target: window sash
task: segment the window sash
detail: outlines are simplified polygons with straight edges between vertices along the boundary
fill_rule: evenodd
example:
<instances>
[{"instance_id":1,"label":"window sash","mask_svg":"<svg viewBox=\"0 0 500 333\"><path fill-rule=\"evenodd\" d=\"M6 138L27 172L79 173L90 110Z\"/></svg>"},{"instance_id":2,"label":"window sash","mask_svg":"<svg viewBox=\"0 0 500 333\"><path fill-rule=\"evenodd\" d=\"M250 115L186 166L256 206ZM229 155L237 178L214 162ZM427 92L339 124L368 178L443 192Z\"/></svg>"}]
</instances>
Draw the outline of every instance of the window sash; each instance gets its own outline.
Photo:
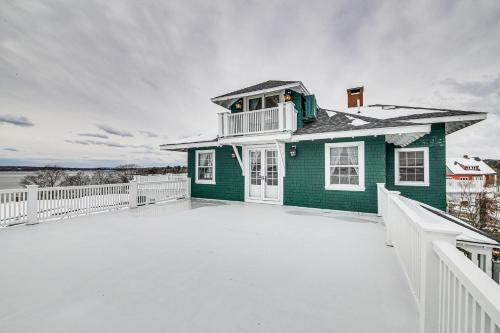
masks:
<instances>
[{"instance_id":1,"label":"window sash","mask_svg":"<svg viewBox=\"0 0 500 333\"><path fill-rule=\"evenodd\" d=\"M203 183L215 183L215 151L211 150L210 151L206 150L196 151L196 182Z\"/></svg>"},{"instance_id":2,"label":"window sash","mask_svg":"<svg viewBox=\"0 0 500 333\"><path fill-rule=\"evenodd\" d=\"M325 185L327 189L354 190L364 190L364 142L350 142L348 143L340 143L326 144L326 156Z\"/></svg>"},{"instance_id":3,"label":"window sash","mask_svg":"<svg viewBox=\"0 0 500 333\"><path fill-rule=\"evenodd\" d=\"M427 186L429 182L428 175L429 170L428 161L429 163L428 148L426 147L422 147L420 148L399 148L395 149L395 185L412 185Z\"/></svg>"}]
</instances>

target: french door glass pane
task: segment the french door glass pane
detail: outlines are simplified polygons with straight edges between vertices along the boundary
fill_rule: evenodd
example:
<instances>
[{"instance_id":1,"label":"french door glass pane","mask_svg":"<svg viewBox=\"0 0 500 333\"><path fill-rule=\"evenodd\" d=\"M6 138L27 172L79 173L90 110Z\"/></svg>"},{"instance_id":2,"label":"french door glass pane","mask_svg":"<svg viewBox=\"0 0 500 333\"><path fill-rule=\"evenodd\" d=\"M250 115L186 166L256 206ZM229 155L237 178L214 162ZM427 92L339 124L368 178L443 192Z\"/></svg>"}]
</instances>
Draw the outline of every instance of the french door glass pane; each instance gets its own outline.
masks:
<instances>
[{"instance_id":1,"label":"french door glass pane","mask_svg":"<svg viewBox=\"0 0 500 333\"><path fill-rule=\"evenodd\" d=\"M260 151L251 151L250 154L250 165L251 173L250 177L251 185L261 185L261 155Z\"/></svg>"},{"instance_id":2,"label":"french door glass pane","mask_svg":"<svg viewBox=\"0 0 500 333\"><path fill-rule=\"evenodd\" d=\"M266 184L272 186L277 186L278 184L278 179L277 158L277 152L274 150L273 150L266 151L267 166L266 169Z\"/></svg>"}]
</instances>

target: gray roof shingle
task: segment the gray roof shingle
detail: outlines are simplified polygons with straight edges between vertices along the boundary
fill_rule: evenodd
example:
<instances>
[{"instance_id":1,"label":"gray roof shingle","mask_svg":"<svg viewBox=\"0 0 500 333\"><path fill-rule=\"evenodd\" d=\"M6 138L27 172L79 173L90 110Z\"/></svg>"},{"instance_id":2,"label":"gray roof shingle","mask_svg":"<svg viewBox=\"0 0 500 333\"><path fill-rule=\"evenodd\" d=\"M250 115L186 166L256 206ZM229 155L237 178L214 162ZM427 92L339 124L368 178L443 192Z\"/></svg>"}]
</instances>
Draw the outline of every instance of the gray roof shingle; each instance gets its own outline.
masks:
<instances>
[{"instance_id":1,"label":"gray roof shingle","mask_svg":"<svg viewBox=\"0 0 500 333\"><path fill-rule=\"evenodd\" d=\"M403 122L391 120L381 120L374 118L331 110L320 108L318 108L316 120L304 124L304 128L299 128L294 134L298 135L303 134L307 134L331 132L380 128L389 127L410 126L414 124L407 122ZM356 118L366 123L356 126L352 124Z\"/></svg>"},{"instance_id":2,"label":"gray roof shingle","mask_svg":"<svg viewBox=\"0 0 500 333\"><path fill-rule=\"evenodd\" d=\"M285 81L273 80L269 80L264 82L263 82L244 88L228 93L215 97L213 98L220 98L235 95L247 93L255 91L259 91L261 90L274 88L290 84L296 83L300 83L300 81Z\"/></svg>"}]
</instances>

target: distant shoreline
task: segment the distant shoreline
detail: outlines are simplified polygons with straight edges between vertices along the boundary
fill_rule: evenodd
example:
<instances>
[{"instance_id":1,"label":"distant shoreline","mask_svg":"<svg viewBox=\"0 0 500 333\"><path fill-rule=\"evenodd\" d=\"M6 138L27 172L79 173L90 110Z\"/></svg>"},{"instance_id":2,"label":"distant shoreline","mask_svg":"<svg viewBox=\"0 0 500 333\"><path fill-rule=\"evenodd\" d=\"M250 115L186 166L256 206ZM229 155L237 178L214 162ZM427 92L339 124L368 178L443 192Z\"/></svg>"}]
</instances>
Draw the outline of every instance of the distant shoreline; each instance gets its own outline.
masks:
<instances>
[{"instance_id":1,"label":"distant shoreline","mask_svg":"<svg viewBox=\"0 0 500 333\"><path fill-rule=\"evenodd\" d=\"M177 168L181 170L185 170L186 166L175 166L153 167L98 167L94 168L76 167L61 167L47 166L43 167L27 166L0 166L0 172L29 172L38 171L57 168L58 169L68 171L110 171L127 169L142 170L157 170L166 169L171 170Z\"/></svg>"}]
</instances>

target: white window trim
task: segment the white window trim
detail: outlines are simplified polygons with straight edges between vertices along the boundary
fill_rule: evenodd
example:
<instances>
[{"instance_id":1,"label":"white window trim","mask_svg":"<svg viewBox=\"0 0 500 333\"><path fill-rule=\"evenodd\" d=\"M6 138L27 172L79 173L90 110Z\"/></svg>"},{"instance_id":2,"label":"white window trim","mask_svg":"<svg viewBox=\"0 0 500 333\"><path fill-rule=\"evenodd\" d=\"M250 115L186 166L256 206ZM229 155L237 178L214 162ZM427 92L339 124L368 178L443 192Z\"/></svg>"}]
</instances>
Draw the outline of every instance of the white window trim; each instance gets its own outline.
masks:
<instances>
[{"instance_id":1,"label":"white window trim","mask_svg":"<svg viewBox=\"0 0 500 333\"><path fill-rule=\"evenodd\" d=\"M216 184L216 179L215 181L216 175L216 154L214 149L210 149L212 150L196 150L195 153L195 183L198 184ZM198 174L199 164L198 165L199 158L199 154L202 153L212 153L213 155L213 167L212 165L213 171L213 179L211 180L201 180L198 178Z\"/></svg>"},{"instance_id":2,"label":"white window trim","mask_svg":"<svg viewBox=\"0 0 500 333\"><path fill-rule=\"evenodd\" d=\"M395 185L404 186L429 186L429 147L418 147L416 148L396 148L394 151L394 160L395 158L394 164L395 168L394 181ZM399 181L399 152L415 152L418 151L424 151L424 182L418 181Z\"/></svg>"},{"instance_id":3,"label":"white window trim","mask_svg":"<svg viewBox=\"0 0 500 333\"><path fill-rule=\"evenodd\" d=\"M356 141L354 142L330 143L325 143L325 189L328 190L361 191L365 191L365 162L364 141ZM342 184L330 184L330 148L347 147L354 147L355 145L358 149L358 173L359 183L358 185Z\"/></svg>"}]
</instances>

